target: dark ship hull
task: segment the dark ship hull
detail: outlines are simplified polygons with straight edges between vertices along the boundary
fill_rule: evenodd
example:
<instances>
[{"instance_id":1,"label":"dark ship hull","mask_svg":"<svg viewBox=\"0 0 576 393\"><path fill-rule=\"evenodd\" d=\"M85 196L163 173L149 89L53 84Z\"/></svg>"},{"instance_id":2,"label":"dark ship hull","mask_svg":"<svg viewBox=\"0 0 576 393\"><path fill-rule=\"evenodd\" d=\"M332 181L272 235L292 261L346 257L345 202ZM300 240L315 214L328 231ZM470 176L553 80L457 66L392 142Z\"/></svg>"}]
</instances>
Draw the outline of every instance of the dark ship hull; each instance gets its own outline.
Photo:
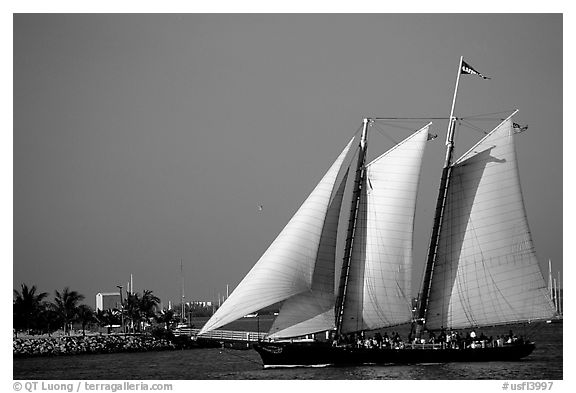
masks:
<instances>
[{"instance_id":1,"label":"dark ship hull","mask_svg":"<svg viewBox=\"0 0 576 393\"><path fill-rule=\"evenodd\" d=\"M505 361L517 360L527 356L535 349L534 343L529 343L506 345L502 347L450 349L433 348L429 346L423 347L416 344L413 348L409 345L402 349L359 348L343 347L334 347L328 343L318 342L261 342L254 345L254 349L260 354L265 368L282 367L311 367L334 366L348 366L372 364L407 364L430 363L467 362Z\"/></svg>"}]
</instances>

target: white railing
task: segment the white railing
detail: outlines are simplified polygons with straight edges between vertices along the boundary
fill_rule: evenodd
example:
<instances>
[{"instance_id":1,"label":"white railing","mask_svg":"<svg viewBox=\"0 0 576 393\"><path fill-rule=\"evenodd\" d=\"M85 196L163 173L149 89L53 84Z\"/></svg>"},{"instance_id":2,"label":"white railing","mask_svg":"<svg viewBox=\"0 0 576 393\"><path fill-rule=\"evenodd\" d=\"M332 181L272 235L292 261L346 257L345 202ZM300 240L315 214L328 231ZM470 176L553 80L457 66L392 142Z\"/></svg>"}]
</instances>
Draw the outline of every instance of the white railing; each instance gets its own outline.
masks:
<instances>
[{"instance_id":1,"label":"white railing","mask_svg":"<svg viewBox=\"0 0 576 393\"><path fill-rule=\"evenodd\" d=\"M245 341L250 342L256 342L265 338L266 333L262 333L243 331L215 330L205 333L200 336L197 336L201 329L187 328L179 328L173 333L176 335L185 335L200 338L219 340Z\"/></svg>"}]
</instances>

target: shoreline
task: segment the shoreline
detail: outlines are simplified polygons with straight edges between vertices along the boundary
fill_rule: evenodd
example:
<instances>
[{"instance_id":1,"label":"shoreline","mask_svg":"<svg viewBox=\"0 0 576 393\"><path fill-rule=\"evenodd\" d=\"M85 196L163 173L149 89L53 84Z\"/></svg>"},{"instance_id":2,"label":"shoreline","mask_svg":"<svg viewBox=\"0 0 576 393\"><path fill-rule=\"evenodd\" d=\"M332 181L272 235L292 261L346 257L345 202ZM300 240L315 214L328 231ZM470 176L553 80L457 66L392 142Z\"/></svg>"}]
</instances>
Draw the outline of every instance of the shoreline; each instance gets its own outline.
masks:
<instances>
[{"instance_id":1,"label":"shoreline","mask_svg":"<svg viewBox=\"0 0 576 393\"><path fill-rule=\"evenodd\" d=\"M157 337L150 335L111 335L104 334L100 335L72 336L42 337L36 337L32 336L13 338L13 358L52 356L68 356L86 354L98 354L132 352L165 351L170 350L192 349L211 346L209 342L200 342L194 341L188 336Z\"/></svg>"}]
</instances>

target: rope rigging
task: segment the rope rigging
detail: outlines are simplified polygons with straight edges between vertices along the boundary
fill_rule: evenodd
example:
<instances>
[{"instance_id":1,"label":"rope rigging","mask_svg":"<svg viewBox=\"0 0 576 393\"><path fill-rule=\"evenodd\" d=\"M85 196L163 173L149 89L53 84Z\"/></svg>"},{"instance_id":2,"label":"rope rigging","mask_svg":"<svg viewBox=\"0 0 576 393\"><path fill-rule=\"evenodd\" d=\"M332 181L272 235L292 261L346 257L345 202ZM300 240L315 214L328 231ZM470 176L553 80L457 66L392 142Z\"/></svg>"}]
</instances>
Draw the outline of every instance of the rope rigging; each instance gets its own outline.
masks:
<instances>
[{"instance_id":1,"label":"rope rigging","mask_svg":"<svg viewBox=\"0 0 576 393\"><path fill-rule=\"evenodd\" d=\"M382 135L394 143L398 142L386 132L382 126L386 126L403 130L413 131L414 127L405 126L405 123L426 120L449 120L449 117L443 116L413 117L388 117L381 116L372 118L370 125L372 127ZM493 112L481 114L470 115L459 117L455 117L459 127L469 129L479 133L486 136L489 132L471 122L493 121L504 121L508 114L513 111L507 111ZM514 123L513 127L516 134L524 132L529 127Z\"/></svg>"}]
</instances>

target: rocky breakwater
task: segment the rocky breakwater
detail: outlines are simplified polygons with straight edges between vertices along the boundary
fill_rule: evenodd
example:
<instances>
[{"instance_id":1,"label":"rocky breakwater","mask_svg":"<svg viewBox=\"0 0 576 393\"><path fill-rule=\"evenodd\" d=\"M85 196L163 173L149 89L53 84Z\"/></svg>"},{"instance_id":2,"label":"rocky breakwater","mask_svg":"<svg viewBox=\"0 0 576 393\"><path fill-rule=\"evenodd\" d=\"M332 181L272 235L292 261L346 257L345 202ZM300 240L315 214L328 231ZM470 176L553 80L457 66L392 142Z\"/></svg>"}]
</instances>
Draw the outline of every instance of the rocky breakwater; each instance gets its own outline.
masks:
<instances>
[{"instance_id":1,"label":"rocky breakwater","mask_svg":"<svg viewBox=\"0 0 576 393\"><path fill-rule=\"evenodd\" d=\"M186 345L179 345L168 339L145 335L96 335L92 336L70 336L39 338L13 338L13 355L19 357L64 355L87 354L105 353L134 352L155 351L162 350L185 349Z\"/></svg>"}]
</instances>

